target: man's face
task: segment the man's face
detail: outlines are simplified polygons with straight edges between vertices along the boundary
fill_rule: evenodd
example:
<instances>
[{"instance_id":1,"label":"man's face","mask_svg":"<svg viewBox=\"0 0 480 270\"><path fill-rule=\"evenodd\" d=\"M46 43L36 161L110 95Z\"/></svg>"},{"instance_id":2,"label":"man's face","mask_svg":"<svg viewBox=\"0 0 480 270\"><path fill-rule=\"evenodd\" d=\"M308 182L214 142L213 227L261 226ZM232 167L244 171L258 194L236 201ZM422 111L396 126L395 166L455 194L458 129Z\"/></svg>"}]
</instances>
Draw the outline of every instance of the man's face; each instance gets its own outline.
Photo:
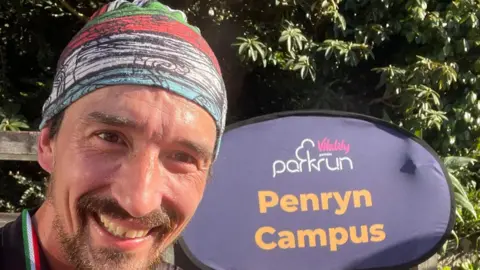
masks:
<instances>
[{"instance_id":1,"label":"man's face","mask_svg":"<svg viewBox=\"0 0 480 270\"><path fill-rule=\"evenodd\" d=\"M101 269L144 269L161 260L161 252L178 237L193 215L202 197L212 160L216 135L216 127L212 117L202 108L170 92L142 86L111 86L96 91L80 99L67 109L57 136L50 142L52 162L48 202L55 211L54 227L67 257L76 268Z\"/></svg>"}]
</instances>

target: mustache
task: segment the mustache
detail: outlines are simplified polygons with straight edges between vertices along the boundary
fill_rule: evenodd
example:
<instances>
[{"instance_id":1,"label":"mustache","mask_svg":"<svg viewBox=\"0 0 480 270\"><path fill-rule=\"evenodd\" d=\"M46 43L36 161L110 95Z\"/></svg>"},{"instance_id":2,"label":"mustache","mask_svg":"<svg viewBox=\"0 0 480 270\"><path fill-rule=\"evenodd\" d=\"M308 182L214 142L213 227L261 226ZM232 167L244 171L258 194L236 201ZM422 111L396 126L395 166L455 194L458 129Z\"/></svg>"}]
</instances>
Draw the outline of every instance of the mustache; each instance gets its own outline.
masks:
<instances>
[{"instance_id":1,"label":"mustache","mask_svg":"<svg viewBox=\"0 0 480 270\"><path fill-rule=\"evenodd\" d=\"M165 232L171 231L177 220L177 216L175 212L163 206L143 217L133 217L124 209L120 205L117 201L112 198L103 198L89 195L85 195L80 198L77 204L77 211L80 216L85 217L89 213L94 213L106 215L110 217L122 220L129 220L147 227L152 228L160 227ZM86 222L86 218L83 218L84 222Z\"/></svg>"}]
</instances>

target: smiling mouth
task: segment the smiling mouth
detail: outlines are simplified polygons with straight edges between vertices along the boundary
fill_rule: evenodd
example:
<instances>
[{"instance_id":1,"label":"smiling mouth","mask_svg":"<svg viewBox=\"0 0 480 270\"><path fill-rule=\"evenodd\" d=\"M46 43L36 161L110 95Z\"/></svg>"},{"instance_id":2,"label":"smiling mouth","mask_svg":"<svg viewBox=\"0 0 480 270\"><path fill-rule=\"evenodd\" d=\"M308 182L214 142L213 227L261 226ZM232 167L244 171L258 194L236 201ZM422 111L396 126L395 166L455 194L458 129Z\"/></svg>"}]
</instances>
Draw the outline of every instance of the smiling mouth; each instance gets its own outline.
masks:
<instances>
[{"instance_id":1,"label":"smiling mouth","mask_svg":"<svg viewBox=\"0 0 480 270\"><path fill-rule=\"evenodd\" d=\"M135 230L124 227L118 224L112 219L105 215L99 214L94 214L94 217L98 224L106 231L114 236L125 240L132 239L140 239L153 234L155 232L161 229L157 227L145 230Z\"/></svg>"}]
</instances>

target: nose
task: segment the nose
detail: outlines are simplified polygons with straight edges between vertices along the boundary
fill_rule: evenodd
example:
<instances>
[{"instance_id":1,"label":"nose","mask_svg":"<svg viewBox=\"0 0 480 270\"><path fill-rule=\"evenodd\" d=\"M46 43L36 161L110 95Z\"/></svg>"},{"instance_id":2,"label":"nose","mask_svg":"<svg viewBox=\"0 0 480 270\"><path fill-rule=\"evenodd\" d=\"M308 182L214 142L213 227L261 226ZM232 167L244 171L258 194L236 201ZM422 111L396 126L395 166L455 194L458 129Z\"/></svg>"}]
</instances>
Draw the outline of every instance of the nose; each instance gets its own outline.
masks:
<instances>
[{"instance_id":1,"label":"nose","mask_svg":"<svg viewBox=\"0 0 480 270\"><path fill-rule=\"evenodd\" d=\"M159 164L158 155L152 151L142 151L142 153L137 152L123 162L122 167L118 172L117 178L112 185L112 190L113 196L120 205L133 217L142 217L160 208L162 201L162 189L165 185L165 169Z\"/></svg>"}]
</instances>

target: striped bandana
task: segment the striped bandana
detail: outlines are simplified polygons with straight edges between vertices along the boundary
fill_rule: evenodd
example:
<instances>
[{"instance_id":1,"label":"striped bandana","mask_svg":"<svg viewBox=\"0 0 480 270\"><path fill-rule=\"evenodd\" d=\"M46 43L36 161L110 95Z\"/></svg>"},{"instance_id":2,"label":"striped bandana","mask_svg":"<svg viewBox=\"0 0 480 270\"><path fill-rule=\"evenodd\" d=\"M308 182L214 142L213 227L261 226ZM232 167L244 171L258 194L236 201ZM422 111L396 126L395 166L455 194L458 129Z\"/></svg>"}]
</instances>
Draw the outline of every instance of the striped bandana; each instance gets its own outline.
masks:
<instances>
[{"instance_id":1,"label":"striped bandana","mask_svg":"<svg viewBox=\"0 0 480 270\"><path fill-rule=\"evenodd\" d=\"M215 120L217 128L217 140L215 149L217 154L225 126L227 107L226 91L218 62L210 47L201 35L199 29L188 24L186 16L183 12L172 9L154 0L136 0L132 2L124 0L117 0L104 6L95 13L84 27L65 48L59 60L51 94L43 106L41 130L48 121L75 101L97 89L113 85L135 85L156 86L175 93L197 104L206 110Z\"/></svg>"}]
</instances>

